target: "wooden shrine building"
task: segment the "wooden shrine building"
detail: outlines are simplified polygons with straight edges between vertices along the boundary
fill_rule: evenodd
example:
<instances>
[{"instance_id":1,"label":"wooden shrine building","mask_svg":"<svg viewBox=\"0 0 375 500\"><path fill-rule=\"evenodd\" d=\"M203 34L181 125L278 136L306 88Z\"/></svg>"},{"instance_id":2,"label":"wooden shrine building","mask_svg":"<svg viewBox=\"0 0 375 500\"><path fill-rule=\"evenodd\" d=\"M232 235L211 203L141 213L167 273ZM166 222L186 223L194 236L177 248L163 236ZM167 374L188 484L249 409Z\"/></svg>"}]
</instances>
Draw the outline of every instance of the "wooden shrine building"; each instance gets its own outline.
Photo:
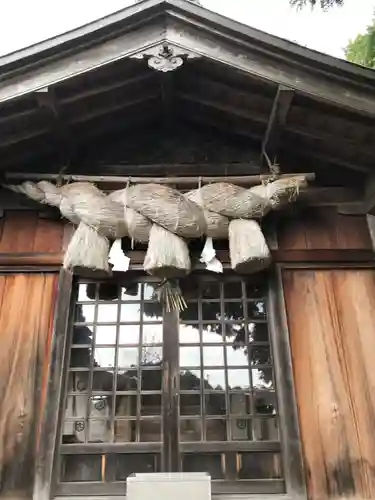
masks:
<instances>
[{"instance_id":1,"label":"wooden shrine building","mask_svg":"<svg viewBox=\"0 0 375 500\"><path fill-rule=\"evenodd\" d=\"M188 0L144 0L93 23L0 58L0 402L0 499L113 498L125 496L127 476L139 472L207 472L211 475L214 499L356 500L375 499L375 223L375 73L266 34L222 17ZM130 261L130 270L101 277L62 270L63 256L75 228L54 208L7 188L28 181L93 182L106 193L139 182L165 183L183 191L220 180L246 186L249 180L289 174L309 174L308 186L301 189L296 202L269 213L261 223L273 261L266 271L249 275L234 273L230 267L227 239L213 243L225 271L221 274L205 271L199 260L201 242L189 242L194 271L180 283L187 307L183 312L166 312L152 293L158 280L142 271L146 246L123 238L122 246Z\"/></svg>"}]
</instances>

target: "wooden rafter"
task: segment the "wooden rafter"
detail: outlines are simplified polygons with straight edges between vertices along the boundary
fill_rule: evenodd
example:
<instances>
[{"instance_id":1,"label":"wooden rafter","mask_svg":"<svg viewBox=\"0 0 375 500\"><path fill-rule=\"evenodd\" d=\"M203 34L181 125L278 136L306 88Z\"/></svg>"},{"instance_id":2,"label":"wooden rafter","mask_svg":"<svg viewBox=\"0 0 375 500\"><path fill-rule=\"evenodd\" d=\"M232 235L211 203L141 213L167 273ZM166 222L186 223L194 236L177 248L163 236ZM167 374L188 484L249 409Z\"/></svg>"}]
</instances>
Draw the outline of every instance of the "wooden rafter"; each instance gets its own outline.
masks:
<instances>
[{"instance_id":1,"label":"wooden rafter","mask_svg":"<svg viewBox=\"0 0 375 500\"><path fill-rule=\"evenodd\" d=\"M294 94L294 90L283 85L279 85L268 122L266 132L262 142L261 159L264 164L269 166L268 163L275 164L277 155L282 132L287 120L287 116L290 109Z\"/></svg>"}]
</instances>

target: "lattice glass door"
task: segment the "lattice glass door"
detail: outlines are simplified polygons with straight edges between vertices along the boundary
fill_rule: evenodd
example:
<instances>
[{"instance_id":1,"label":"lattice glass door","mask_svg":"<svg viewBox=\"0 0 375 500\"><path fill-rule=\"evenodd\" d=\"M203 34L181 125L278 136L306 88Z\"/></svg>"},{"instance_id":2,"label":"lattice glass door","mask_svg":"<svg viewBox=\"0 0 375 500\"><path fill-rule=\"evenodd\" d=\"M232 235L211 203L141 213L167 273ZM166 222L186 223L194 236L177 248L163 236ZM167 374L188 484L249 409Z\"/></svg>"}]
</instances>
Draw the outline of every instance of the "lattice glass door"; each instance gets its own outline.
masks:
<instances>
[{"instance_id":1,"label":"lattice glass door","mask_svg":"<svg viewBox=\"0 0 375 500\"><path fill-rule=\"evenodd\" d=\"M58 468L59 494L124 494L126 479L130 473L168 471L208 471L213 479L213 491L217 493L281 493L285 491L282 468L272 350L268 334L266 290L266 281L255 282L232 275L219 276L203 274L188 277L180 282L188 307L181 314L164 312L153 295L157 281L137 275L125 282L79 283L78 287L66 379L66 393L61 432L61 441Z\"/></svg>"}]
</instances>

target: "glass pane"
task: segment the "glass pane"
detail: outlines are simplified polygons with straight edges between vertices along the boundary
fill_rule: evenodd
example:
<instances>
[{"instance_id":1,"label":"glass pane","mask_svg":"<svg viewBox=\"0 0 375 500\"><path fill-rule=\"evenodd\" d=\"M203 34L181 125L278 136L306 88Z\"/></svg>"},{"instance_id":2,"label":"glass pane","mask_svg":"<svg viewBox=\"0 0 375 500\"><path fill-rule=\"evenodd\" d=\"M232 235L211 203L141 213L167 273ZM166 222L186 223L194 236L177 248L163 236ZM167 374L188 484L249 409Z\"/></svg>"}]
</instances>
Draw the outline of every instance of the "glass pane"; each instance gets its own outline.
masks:
<instances>
[{"instance_id":1,"label":"glass pane","mask_svg":"<svg viewBox=\"0 0 375 500\"><path fill-rule=\"evenodd\" d=\"M206 429L206 441L227 441L227 436L226 419L208 419L205 421Z\"/></svg>"},{"instance_id":2,"label":"glass pane","mask_svg":"<svg viewBox=\"0 0 375 500\"><path fill-rule=\"evenodd\" d=\"M197 441L201 441L202 432L201 431L201 421L196 419L194 420L180 419L180 438L181 442Z\"/></svg>"},{"instance_id":3,"label":"glass pane","mask_svg":"<svg viewBox=\"0 0 375 500\"><path fill-rule=\"evenodd\" d=\"M223 342L223 338L222 325L219 323L214 323L210 324L204 324L202 327L202 342L205 343L219 343Z\"/></svg>"},{"instance_id":4,"label":"glass pane","mask_svg":"<svg viewBox=\"0 0 375 500\"><path fill-rule=\"evenodd\" d=\"M225 393L220 393L214 394L206 393L204 397L205 401L205 411L206 415L215 416L226 415L226 404Z\"/></svg>"},{"instance_id":5,"label":"glass pane","mask_svg":"<svg viewBox=\"0 0 375 500\"><path fill-rule=\"evenodd\" d=\"M93 326L82 326L74 325L73 329L73 333L72 344L89 345L91 345L93 336Z\"/></svg>"},{"instance_id":6,"label":"glass pane","mask_svg":"<svg viewBox=\"0 0 375 500\"><path fill-rule=\"evenodd\" d=\"M230 366L247 366L249 362L247 349L244 345L243 347L237 346L228 346L227 348L226 346L227 365Z\"/></svg>"},{"instance_id":7,"label":"glass pane","mask_svg":"<svg viewBox=\"0 0 375 500\"><path fill-rule=\"evenodd\" d=\"M141 358L140 362L141 366L161 366L162 360L162 347L152 346L148 346L146 347L142 347Z\"/></svg>"},{"instance_id":8,"label":"glass pane","mask_svg":"<svg viewBox=\"0 0 375 500\"><path fill-rule=\"evenodd\" d=\"M192 343L200 343L199 326L197 325L193 325L181 324L179 327L179 341L181 344Z\"/></svg>"},{"instance_id":9,"label":"glass pane","mask_svg":"<svg viewBox=\"0 0 375 500\"><path fill-rule=\"evenodd\" d=\"M138 303L129 303L125 304L121 304L120 321L125 323L138 322L140 321L140 304Z\"/></svg>"},{"instance_id":10,"label":"glass pane","mask_svg":"<svg viewBox=\"0 0 375 500\"><path fill-rule=\"evenodd\" d=\"M265 319L266 317L266 305L265 301L259 300L261 301L252 301L247 303L247 313L249 318Z\"/></svg>"},{"instance_id":11,"label":"glass pane","mask_svg":"<svg viewBox=\"0 0 375 500\"><path fill-rule=\"evenodd\" d=\"M161 395L157 394L147 395L142 394L141 397L141 414L144 416L161 416Z\"/></svg>"},{"instance_id":12,"label":"glass pane","mask_svg":"<svg viewBox=\"0 0 375 500\"><path fill-rule=\"evenodd\" d=\"M252 426L252 422L250 419L242 418L235 418L230 420L231 432L231 437L233 441L248 441L252 439L252 432L251 428Z\"/></svg>"},{"instance_id":13,"label":"glass pane","mask_svg":"<svg viewBox=\"0 0 375 500\"><path fill-rule=\"evenodd\" d=\"M162 442L161 433L161 419L148 419L146 420L140 420L140 442Z\"/></svg>"},{"instance_id":14,"label":"glass pane","mask_svg":"<svg viewBox=\"0 0 375 500\"><path fill-rule=\"evenodd\" d=\"M140 454L118 454L108 455L107 459L106 476L106 481L125 481L129 475L136 473L151 473L160 471L160 459L157 455L142 453Z\"/></svg>"},{"instance_id":15,"label":"glass pane","mask_svg":"<svg viewBox=\"0 0 375 500\"><path fill-rule=\"evenodd\" d=\"M142 320L145 322L161 322L163 313L162 312L162 307L160 303L152 301L153 302L145 302L143 305L143 311L144 311Z\"/></svg>"},{"instance_id":16,"label":"glass pane","mask_svg":"<svg viewBox=\"0 0 375 500\"><path fill-rule=\"evenodd\" d=\"M138 344L140 341L140 325L120 325L119 330L119 344Z\"/></svg>"},{"instance_id":17,"label":"glass pane","mask_svg":"<svg viewBox=\"0 0 375 500\"><path fill-rule=\"evenodd\" d=\"M161 391L162 387L162 370L142 370L141 375L141 383L142 381L141 387L142 391Z\"/></svg>"},{"instance_id":18,"label":"glass pane","mask_svg":"<svg viewBox=\"0 0 375 500\"><path fill-rule=\"evenodd\" d=\"M68 378L67 392L78 392L82 393L87 392L89 383L89 371L80 371L78 372L70 372Z\"/></svg>"},{"instance_id":19,"label":"glass pane","mask_svg":"<svg viewBox=\"0 0 375 500\"><path fill-rule=\"evenodd\" d=\"M272 453L241 453L241 468L239 472L239 479L276 479L282 477L281 462L280 455Z\"/></svg>"},{"instance_id":20,"label":"glass pane","mask_svg":"<svg viewBox=\"0 0 375 500\"><path fill-rule=\"evenodd\" d=\"M101 468L102 460L100 455L62 455L62 467L61 480L64 482L82 482L101 481Z\"/></svg>"},{"instance_id":21,"label":"glass pane","mask_svg":"<svg viewBox=\"0 0 375 500\"><path fill-rule=\"evenodd\" d=\"M70 363L70 367L79 368L89 368L90 366L91 354L91 349L89 348L81 348L73 347L71 350Z\"/></svg>"},{"instance_id":22,"label":"glass pane","mask_svg":"<svg viewBox=\"0 0 375 500\"><path fill-rule=\"evenodd\" d=\"M202 299L220 299L220 283L217 281L204 281L203 283L202 281L200 288Z\"/></svg>"},{"instance_id":23,"label":"glass pane","mask_svg":"<svg viewBox=\"0 0 375 500\"><path fill-rule=\"evenodd\" d=\"M96 345L107 344L116 344L117 327L116 326L98 325L96 329Z\"/></svg>"},{"instance_id":24,"label":"glass pane","mask_svg":"<svg viewBox=\"0 0 375 500\"><path fill-rule=\"evenodd\" d=\"M254 395L254 408L256 413L260 415L276 415L277 411L276 398L276 394L273 392L263 391L261 392L256 392Z\"/></svg>"},{"instance_id":25,"label":"glass pane","mask_svg":"<svg viewBox=\"0 0 375 500\"><path fill-rule=\"evenodd\" d=\"M221 464L222 464L221 455L219 454L187 454L183 456L183 472L205 472L209 474L212 479L223 479L223 474Z\"/></svg>"},{"instance_id":26,"label":"glass pane","mask_svg":"<svg viewBox=\"0 0 375 500\"><path fill-rule=\"evenodd\" d=\"M104 442L107 443L112 441L110 429L109 411L107 406L103 411L102 414L107 413L107 420L102 420L90 419L88 425L88 442L93 443L100 443Z\"/></svg>"},{"instance_id":27,"label":"glass pane","mask_svg":"<svg viewBox=\"0 0 375 500\"><path fill-rule=\"evenodd\" d=\"M227 299L241 299L242 297L242 282L240 281L232 281L224 284L224 300Z\"/></svg>"},{"instance_id":28,"label":"glass pane","mask_svg":"<svg viewBox=\"0 0 375 500\"><path fill-rule=\"evenodd\" d=\"M124 301L140 301L141 299L141 285L138 283L134 282L125 287L121 287L121 300Z\"/></svg>"},{"instance_id":29,"label":"glass pane","mask_svg":"<svg viewBox=\"0 0 375 500\"><path fill-rule=\"evenodd\" d=\"M234 345L245 345L246 341L246 331L245 327L243 323L237 323L233 324L225 324L225 341Z\"/></svg>"},{"instance_id":30,"label":"glass pane","mask_svg":"<svg viewBox=\"0 0 375 500\"><path fill-rule=\"evenodd\" d=\"M241 302L226 302L225 305L225 320L228 321L240 321L244 319L244 312L243 303Z\"/></svg>"},{"instance_id":31,"label":"glass pane","mask_svg":"<svg viewBox=\"0 0 375 500\"><path fill-rule=\"evenodd\" d=\"M253 425L253 436L254 440L262 441L273 440L279 440L278 423L277 418L255 418Z\"/></svg>"},{"instance_id":32,"label":"glass pane","mask_svg":"<svg viewBox=\"0 0 375 500\"><path fill-rule=\"evenodd\" d=\"M263 369L253 369L252 371L253 387L259 390L273 390L274 388L272 372L272 368L265 368Z\"/></svg>"},{"instance_id":33,"label":"glass pane","mask_svg":"<svg viewBox=\"0 0 375 500\"><path fill-rule=\"evenodd\" d=\"M114 441L124 443L135 442L136 430L135 432L136 426L136 420L128 420L126 419L122 420L120 419L115 421L114 426ZM128 412L129 415L135 415L135 410L134 412L131 408ZM121 403L122 405L122 400Z\"/></svg>"},{"instance_id":34,"label":"glass pane","mask_svg":"<svg viewBox=\"0 0 375 500\"><path fill-rule=\"evenodd\" d=\"M216 346L210 347L212 346L207 346L203 347L203 356L204 366L218 366L223 367L224 365L224 351L222 347Z\"/></svg>"},{"instance_id":35,"label":"glass pane","mask_svg":"<svg viewBox=\"0 0 375 500\"><path fill-rule=\"evenodd\" d=\"M200 348L198 347L180 347L180 366L182 367L187 366L185 367L192 366L193 367L202 365L201 364L200 353Z\"/></svg>"},{"instance_id":36,"label":"glass pane","mask_svg":"<svg viewBox=\"0 0 375 500\"><path fill-rule=\"evenodd\" d=\"M199 416L201 413L201 397L200 393L194 393L190 394L180 394L180 415L195 415Z\"/></svg>"},{"instance_id":37,"label":"glass pane","mask_svg":"<svg viewBox=\"0 0 375 500\"><path fill-rule=\"evenodd\" d=\"M142 339L142 343L145 345L149 345L158 344L162 343L163 337L163 328L162 324L159 324L155 325L144 325L143 328Z\"/></svg>"},{"instance_id":38,"label":"glass pane","mask_svg":"<svg viewBox=\"0 0 375 500\"><path fill-rule=\"evenodd\" d=\"M268 332L268 327L266 323L250 323L248 324L249 336L249 342L267 342L269 341Z\"/></svg>"},{"instance_id":39,"label":"glass pane","mask_svg":"<svg viewBox=\"0 0 375 500\"><path fill-rule=\"evenodd\" d=\"M139 376L137 368L132 369L123 371L119 371L117 374L117 384L116 391L133 391L137 390L138 386L138 382Z\"/></svg>"},{"instance_id":40,"label":"glass pane","mask_svg":"<svg viewBox=\"0 0 375 500\"><path fill-rule=\"evenodd\" d=\"M115 416L116 418L127 417L135 417L137 414L137 395L116 395L116 403ZM127 439L128 433L131 429L130 421L127 426L124 422L126 421L118 421L118 436L122 436L124 440L126 437ZM119 434L121 430L123 434Z\"/></svg>"},{"instance_id":41,"label":"glass pane","mask_svg":"<svg viewBox=\"0 0 375 500\"><path fill-rule=\"evenodd\" d=\"M99 286L98 295L98 299L101 301L113 301L118 300L118 291L119 293L118 285L113 283L101 283ZM93 285L89 285L87 290L91 289L89 287Z\"/></svg>"},{"instance_id":42,"label":"glass pane","mask_svg":"<svg viewBox=\"0 0 375 500\"><path fill-rule=\"evenodd\" d=\"M118 351L118 364L119 370L124 369L135 367L139 366L139 352L138 348L119 348Z\"/></svg>"},{"instance_id":43,"label":"glass pane","mask_svg":"<svg viewBox=\"0 0 375 500\"><path fill-rule=\"evenodd\" d=\"M266 346L262 347L253 347L251 350L251 363L253 366L260 365L264 365L271 364L271 357L270 348Z\"/></svg>"},{"instance_id":44,"label":"glass pane","mask_svg":"<svg viewBox=\"0 0 375 500\"><path fill-rule=\"evenodd\" d=\"M156 282L154 285L150 283L144 283L143 286L143 299L146 300L156 300L156 297L154 297L154 292L156 286L157 286Z\"/></svg>"},{"instance_id":45,"label":"glass pane","mask_svg":"<svg viewBox=\"0 0 375 500\"><path fill-rule=\"evenodd\" d=\"M234 394L230 394L230 413L237 415L247 415L251 414L250 394L246 393L236 393Z\"/></svg>"},{"instance_id":46,"label":"glass pane","mask_svg":"<svg viewBox=\"0 0 375 500\"><path fill-rule=\"evenodd\" d=\"M203 302L202 305L202 320L205 322L210 322L218 320L220 320L221 316L221 311L220 302Z\"/></svg>"},{"instance_id":47,"label":"glass pane","mask_svg":"<svg viewBox=\"0 0 375 500\"><path fill-rule=\"evenodd\" d=\"M113 323L117 322L118 306L117 304L99 304L98 307L98 315L97 319L98 323Z\"/></svg>"},{"instance_id":48,"label":"glass pane","mask_svg":"<svg viewBox=\"0 0 375 500\"><path fill-rule=\"evenodd\" d=\"M95 305L76 305L75 312L75 321L81 323L91 323L94 321L95 309Z\"/></svg>"},{"instance_id":49,"label":"glass pane","mask_svg":"<svg viewBox=\"0 0 375 500\"><path fill-rule=\"evenodd\" d=\"M91 287L87 284L79 284L78 289L78 301L80 302L93 301L95 300L96 286L95 284L91 285Z\"/></svg>"},{"instance_id":50,"label":"glass pane","mask_svg":"<svg viewBox=\"0 0 375 500\"><path fill-rule=\"evenodd\" d=\"M225 378L225 371L223 370L204 370L204 386L206 389L213 390L224 390L226 385Z\"/></svg>"},{"instance_id":51,"label":"glass pane","mask_svg":"<svg viewBox=\"0 0 375 500\"><path fill-rule=\"evenodd\" d=\"M94 360L95 366L100 367L114 367L115 365L115 348L96 348L94 352Z\"/></svg>"},{"instance_id":52,"label":"glass pane","mask_svg":"<svg viewBox=\"0 0 375 500\"><path fill-rule=\"evenodd\" d=\"M228 369L228 384L230 389L235 390L241 390L250 388L249 377L249 371L244 369Z\"/></svg>"},{"instance_id":53,"label":"glass pane","mask_svg":"<svg viewBox=\"0 0 375 500\"><path fill-rule=\"evenodd\" d=\"M94 371L92 381L92 390L95 392L109 392L113 391L113 387L114 375L113 371L107 371L101 370L99 371Z\"/></svg>"},{"instance_id":54,"label":"glass pane","mask_svg":"<svg viewBox=\"0 0 375 500\"><path fill-rule=\"evenodd\" d=\"M83 395L78 395L76 396L68 396L66 400L65 419L69 418L70 419L75 417L82 418L87 418L87 407L88 397Z\"/></svg>"},{"instance_id":55,"label":"glass pane","mask_svg":"<svg viewBox=\"0 0 375 500\"><path fill-rule=\"evenodd\" d=\"M180 376L180 389L181 391L190 390L199 390L201 386L201 374L200 370L182 370Z\"/></svg>"},{"instance_id":56,"label":"glass pane","mask_svg":"<svg viewBox=\"0 0 375 500\"><path fill-rule=\"evenodd\" d=\"M180 312L180 321L183 322L187 322L196 321L199 319L198 316L198 303L194 301L195 302L187 302L187 308L184 310Z\"/></svg>"}]
</instances>

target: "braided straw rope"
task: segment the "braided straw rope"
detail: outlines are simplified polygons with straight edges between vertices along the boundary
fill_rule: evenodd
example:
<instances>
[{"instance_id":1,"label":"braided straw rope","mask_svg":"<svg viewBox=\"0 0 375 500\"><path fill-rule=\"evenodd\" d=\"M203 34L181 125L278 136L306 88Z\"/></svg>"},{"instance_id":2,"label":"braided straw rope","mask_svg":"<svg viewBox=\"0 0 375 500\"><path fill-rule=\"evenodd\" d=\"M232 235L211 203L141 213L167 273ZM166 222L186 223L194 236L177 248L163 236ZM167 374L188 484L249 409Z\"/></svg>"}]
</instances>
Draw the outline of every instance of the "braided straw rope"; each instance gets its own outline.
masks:
<instances>
[{"instance_id":1,"label":"braided straw rope","mask_svg":"<svg viewBox=\"0 0 375 500\"><path fill-rule=\"evenodd\" d=\"M89 182L78 182L59 187L45 180L37 183L29 182L7 187L36 201L57 207L64 218L79 226L68 247L64 262L66 268L79 266L109 272L108 255L111 240L127 236L136 241L149 243L144 265L146 271L166 277L188 274L191 266L186 240L205 236L220 239L229 237L229 243L232 268L241 272L254 272L267 266L270 261L270 254L258 221L270 211L296 199L300 188L306 185L306 181L301 175L277 180L248 189L229 183L218 182L199 187L185 194L164 185L156 184L141 184L129 186L122 190L115 191L108 195Z\"/></svg>"}]
</instances>

